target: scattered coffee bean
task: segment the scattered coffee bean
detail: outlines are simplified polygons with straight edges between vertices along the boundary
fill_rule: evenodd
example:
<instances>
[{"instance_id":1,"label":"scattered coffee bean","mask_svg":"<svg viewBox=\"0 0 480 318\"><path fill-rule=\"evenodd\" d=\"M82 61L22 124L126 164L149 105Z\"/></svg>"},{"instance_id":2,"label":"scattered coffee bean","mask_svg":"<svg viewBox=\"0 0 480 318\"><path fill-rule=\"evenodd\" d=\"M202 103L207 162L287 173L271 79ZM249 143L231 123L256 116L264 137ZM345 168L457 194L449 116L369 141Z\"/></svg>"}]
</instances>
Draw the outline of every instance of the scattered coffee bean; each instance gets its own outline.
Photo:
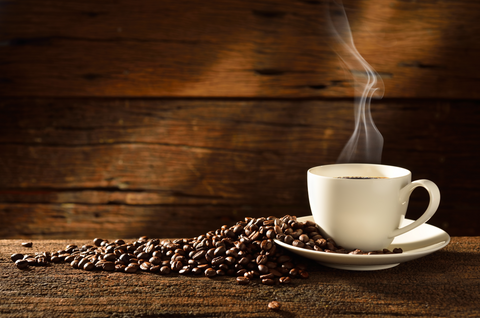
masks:
<instances>
[{"instance_id":1,"label":"scattered coffee bean","mask_svg":"<svg viewBox=\"0 0 480 318\"><path fill-rule=\"evenodd\" d=\"M246 285L250 283L250 279L247 277L242 276L238 276L236 279L238 284L242 285Z\"/></svg>"},{"instance_id":2,"label":"scattered coffee bean","mask_svg":"<svg viewBox=\"0 0 480 318\"><path fill-rule=\"evenodd\" d=\"M321 239L314 225L298 222L295 217L288 216L280 219L275 217L247 218L230 227L224 225L218 229L193 238L170 240L149 239L143 236L131 243L118 239L111 243L106 239L95 238L92 245L88 244L81 246L70 244L63 249L53 252L37 253L33 255L13 254L11 258L20 269L30 266L64 262L70 264L72 268L134 273L140 270L165 275L173 273L197 275L202 274L211 278L224 275L237 276L237 283L246 285L252 280L259 278L264 285L275 285L279 282L283 284L289 283L293 277L306 277L304 270L297 261L274 243L274 239L281 235L283 241L291 243L297 241L309 247L315 246L314 240L308 237L309 232L315 234L315 239Z\"/></svg>"},{"instance_id":3,"label":"scattered coffee bean","mask_svg":"<svg viewBox=\"0 0 480 318\"><path fill-rule=\"evenodd\" d=\"M15 261L15 263L16 267L20 269L24 269L24 268L28 267L29 263L27 260L19 259Z\"/></svg>"},{"instance_id":4,"label":"scattered coffee bean","mask_svg":"<svg viewBox=\"0 0 480 318\"><path fill-rule=\"evenodd\" d=\"M32 247L33 243L31 242L25 242L21 243L23 247Z\"/></svg>"},{"instance_id":5,"label":"scattered coffee bean","mask_svg":"<svg viewBox=\"0 0 480 318\"><path fill-rule=\"evenodd\" d=\"M17 262L15 261L19 260L23 259L24 255L19 253L16 253L11 255L11 259L13 262Z\"/></svg>"},{"instance_id":6,"label":"scattered coffee bean","mask_svg":"<svg viewBox=\"0 0 480 318\"><path fill-rule=\"evenodd\" d=\"M272 301L268 303L268 309L275 311L279 311L281 307L281 304L279 302L275 301Z\"/></svg>"}]
</instances>

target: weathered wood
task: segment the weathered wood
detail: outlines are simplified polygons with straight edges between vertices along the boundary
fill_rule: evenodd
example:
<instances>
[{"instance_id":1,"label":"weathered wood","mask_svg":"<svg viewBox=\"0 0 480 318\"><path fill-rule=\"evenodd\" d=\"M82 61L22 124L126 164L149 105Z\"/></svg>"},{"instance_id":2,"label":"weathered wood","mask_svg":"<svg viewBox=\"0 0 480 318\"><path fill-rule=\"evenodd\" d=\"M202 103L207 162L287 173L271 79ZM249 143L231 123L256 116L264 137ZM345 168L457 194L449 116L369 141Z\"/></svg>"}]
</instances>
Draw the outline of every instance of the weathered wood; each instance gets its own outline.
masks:
<instances>
[{"instance_id":1,"label":"weathered wood","mask_svg":"<svg viewBox=\"0 0 480 318\"><path fill-rule=\"evenodd\" d=\"M207 97L343 97L353 95L351 79L326 41L323 1L296 1L212 0L206 6L204 1L192 0L179 2L163 1L54 1L1 1L2 15L0 22L0 95L19 96ZM479 32L480 3L466 0L433 1L371 0L345 0L357 48L366 60L383 76L388 97L480 98L477 87L480 49Z\"/></svg>"},{"instance_id":2,"label":"weathered wood","mask_svg":"<svg viewBox=\"0 0 480 318\"><path fill-rule=\"evenodd\" d=\"M217 277L211 280L205 277L173 275L163 276L144 272L132 274L76 270L65 264L57 264L50 267L35 267L28 270L18 270L9 259L12 253L33 253L39 251L57 251L72 243L85 244L91 241L58 240L54 241L33 241L33 248L22 247L19 240L0 240L0 265L2 269L0 280L0 316L5 317L47 317L58 316L81 317L103 317L107 316L126 317L183 317L187 316L204 317L349 317L359 315L388 317L392 316L425 317L479 317L480 290L479 292L480 237L453 237L451 243L440 251L426 257L401 264L391 269L374 272L354 272L330 269L313 263L308 263L309 279L296 279L289 285L266 286L256 282L246 286L237 285L231 277ZM268 302L277 300L282 305L279 313L268 310Z\"/></svg>"},{"instance_id":3,"label":"weathered wood","mask_svg":"<svg viewBox=\"0 0 480 318\"><path fill-rule=\"evenodd\" d=\"M83 238L101 233L105 236L163 235L173 237L203 233L247 216L258 216L294 214L300 216L309 214L306 186L306 170L313 166L335 162L353 129L353 103L348 100L321 101L303 100L243 100L65 99L23 99L11 98L0 101L0 237ZM476 144L480 134L478 102L468 101L383 100L374 102L372 106L374 120L385 139L383 163L406 167L412 171L414 179L427 178L437 183L443 193L440 209L430 222L443 228L453 235L478 235L480 230L477 201L480 153ZM427 198L422 191L415 191L407 217L416 218L424 209Z\"/></svg>"}]
</instances>

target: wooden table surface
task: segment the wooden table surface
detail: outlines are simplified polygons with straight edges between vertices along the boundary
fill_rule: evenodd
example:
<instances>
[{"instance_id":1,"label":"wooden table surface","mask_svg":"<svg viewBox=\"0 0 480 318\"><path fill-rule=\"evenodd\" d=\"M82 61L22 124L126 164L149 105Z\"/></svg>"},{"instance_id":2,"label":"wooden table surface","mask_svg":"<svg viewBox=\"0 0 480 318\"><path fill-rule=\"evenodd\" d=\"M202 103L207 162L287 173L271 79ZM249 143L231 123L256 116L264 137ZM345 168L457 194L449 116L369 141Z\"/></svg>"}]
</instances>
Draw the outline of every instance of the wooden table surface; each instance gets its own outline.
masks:
<instances>
[{"instance_id":1,"label":"wooden table surface","mask_svg":"<svg viewBox=\"0 0 480 318\"><path fill-rule=\"evenodd\" d=\"M232 277L210 278L172 274L163 277L157 274L138 272L133 274L76 270L64 263L45 267L32 267L26 270L18 270L10 259L11 254L58 250L71 243L82 244L91 243L86 240L35 240L30 248L21 246L22 240L0 240L0 317L56 317L60 316L117 317L176 317L180 316L203 317L296 317L353 316L361 314L372 316L410 316L469 317L480 317L480 237L453 237L449 245L440 251L419 259L404 263L387 270L364 272L338 270L307 262L310 275L309 279L295 279L291 285L267 286L255 281L245 286L238 285ZM268 309L268 303L274 299L281 304L281 309L275 312Z\"/></svg>"}]
</instances>

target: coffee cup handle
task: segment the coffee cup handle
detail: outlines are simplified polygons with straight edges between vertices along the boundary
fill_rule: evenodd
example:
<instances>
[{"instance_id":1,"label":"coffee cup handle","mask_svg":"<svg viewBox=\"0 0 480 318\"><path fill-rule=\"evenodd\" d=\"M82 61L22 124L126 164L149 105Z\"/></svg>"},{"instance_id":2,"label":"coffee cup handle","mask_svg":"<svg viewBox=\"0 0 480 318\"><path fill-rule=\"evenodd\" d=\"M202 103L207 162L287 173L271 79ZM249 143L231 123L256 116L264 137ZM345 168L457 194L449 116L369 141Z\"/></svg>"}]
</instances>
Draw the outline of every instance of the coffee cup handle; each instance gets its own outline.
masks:
<instances>
[{"instance_id":1,"label":"coffee cup handle","mask_svg":"<svg viewBox=\"0 0 480 318\"><path fill-rule=\"evenodd\" d=\"M436 184L429 180L421 179L422 180L417 180L410 183L401 189L399 198L402 205L408 204L408 200L410 196L414 189L418 187L422 187L426 189L430 197L430 201L428 206L426 210L421 217L412 223L408 225L398 229L394 230L392 234L389 238L392 238L405 233L423 224L429 220L434 214L437 210L440 202L440 192Z\"/></svg>"}]
</instances>

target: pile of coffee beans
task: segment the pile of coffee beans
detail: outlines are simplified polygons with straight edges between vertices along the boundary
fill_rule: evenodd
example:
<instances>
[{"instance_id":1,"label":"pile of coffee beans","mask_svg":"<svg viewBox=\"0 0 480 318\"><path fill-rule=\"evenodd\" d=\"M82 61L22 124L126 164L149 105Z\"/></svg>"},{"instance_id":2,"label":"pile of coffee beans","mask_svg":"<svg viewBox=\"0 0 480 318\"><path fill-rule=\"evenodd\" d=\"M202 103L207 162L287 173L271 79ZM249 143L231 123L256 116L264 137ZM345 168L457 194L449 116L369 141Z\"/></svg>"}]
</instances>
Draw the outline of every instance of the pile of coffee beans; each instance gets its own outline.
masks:
<instances>
[{"instance_id":1,"label":"pile of coffee beans","mask_svg":"<svg viewBox=\"0 0 480 318\"><path fill-rule=\"evenodd\" d=\"M282 224L280 229L275 228L277 232L276 239L290 245L301 248L323 252L332 253L348 254L367 255L401 253L404 251L400 248L396 248L391 251L388 249L384 249L380 251L371 251L367 252L359 249L349 250L337 245L332 238L325 238L319 234L318 226L313 221L300 222L293 216L286 216L282 218Z\"/></svg>"},{"instance_id":2,"label":"pile of coffee beans","mask_svg":"<svg viewBox=\"0 0 480 318\"><path fill-rule=\"evenodd\" d=\"M30 266L44 266L50 263L57 263L66 262L75 269L114 271L130 273L141 271L156 273L165 275L173 272L180 274L203 275L209 277L229 275L235 277L238 284L245 285L258 278L265 285L288 284L294 278L309 278L306 267L298 262L299 258L292 257L278 245L274 243L274 239L290 227L290 221L297 217L287 216L281 218L271 217L252 218L248 217L229 227L225 225L218 229L193 238L170 240L150 239L146 237L141 237L135 241L128 243L120 239L113 242L98 238L94 239L91 245L78 246L74 244L67 245L64 249L52 252L42 252L31 255L14 254L11 257L17 267L21 269Z\"/></svg>"},{"instance_id":3,"label":"pile of coffee beans","mask_svg":"<svg viewBox=\"0 0 480 318\"><path fill-rule=\"evenodd\" d=\"M187 239L164 240L141 237L137 240L128 243L121 239L111 242L96 237L90 245L78 246L74 244L67 245L63 250L51 252L39 252L34 255L12 254L11 259L20 270L29 266L45 266L51 263L69 263L71 267L88 271L94 270L113 271L131 273L142 271L164 275L172 273L198 275L210 277L229 275L235 277L238 284L245 285L258 278L264 285L288 284L295 278L309 278L306 266L300 263L301 257L292 256L278 245L274 243L274 239L302 248L325 252L365 254L360 250L348 251L336 245L332 239L325 239L319 234L317 226L311 221L301 222L294 216L287 215L281 218L274 217L246 218L229 227L225 225L218 229L196 237ZM372 253L392 253L385 250ZM402 252L396 249L394 253Z\"/></svg>"}]
</instances>

